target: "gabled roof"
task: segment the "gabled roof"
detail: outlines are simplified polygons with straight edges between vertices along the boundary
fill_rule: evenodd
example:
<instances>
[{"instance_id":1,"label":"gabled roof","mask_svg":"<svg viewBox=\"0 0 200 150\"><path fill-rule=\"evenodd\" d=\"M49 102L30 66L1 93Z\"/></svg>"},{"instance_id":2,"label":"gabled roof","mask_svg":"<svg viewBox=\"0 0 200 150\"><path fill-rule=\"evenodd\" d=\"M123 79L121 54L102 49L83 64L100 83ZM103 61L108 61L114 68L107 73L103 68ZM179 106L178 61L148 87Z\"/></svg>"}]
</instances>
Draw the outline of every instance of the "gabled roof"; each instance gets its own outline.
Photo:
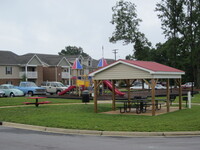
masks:
<instances>
[{"instance_id":1,"label":"gabled roof","mask_svg":"<svg viewBox=\"0 0 200 150\"><path fill-rule=\"evenodd\" d=\"M33 57L37 55L35 54L30 53L23 55L19 56L19 60L20 64L24 64L22 65L27 64L31 61L31 59L35 58ZM40 59L39 61L41 61ZM38 59L39 59L39 58L38 57Z\"/></svg>"},{"instance_id":2,"label":"gabled roof","mask_svg":"<svg viewBox=\"0 0 200 150\"><path fill-rule=\"evenodd\" d=\"M21 63L28 63L28 62L32 57L36 55L41 61L42 63L48 65L53 66L60 65L58 64L62 61L60 60L66 59L66 61L67 61L66 57L58 55L44 54L39 54L35 53L37 54L33 53L30 53L20 56ZM68 61L67 63L69 63Z\"/></svg>"},{"instance_id":3,"label":"gabled roof","mask_svg":"<svg viewBox=\"0 0 200 150\"><path fill-rule=\"evenodd\" d=\"M143 71L147 72L152 75L171 75L169 74L176 75L180 75L185 74L185 72L181 70L171 67L165 65L150 61L141 61L127 60L123 60L121 59L117 61L102 68L98 69L95 71L89 74L89 76L94 76L99 73L110 68L119 64L123 64L131 67L136 68Z\"/></svg>"},{"instance_id":4,"label":"gabled roof","mask_svg":"<svg viewBox=\"0 0 200 150\"><path fill-rule=\"evenodd\" d=\"M63 56L58 55L44 54L36 54L41 60L43 62L51 66L55 66L58 65L63 58Z\"/></svg>"}]
</instances>

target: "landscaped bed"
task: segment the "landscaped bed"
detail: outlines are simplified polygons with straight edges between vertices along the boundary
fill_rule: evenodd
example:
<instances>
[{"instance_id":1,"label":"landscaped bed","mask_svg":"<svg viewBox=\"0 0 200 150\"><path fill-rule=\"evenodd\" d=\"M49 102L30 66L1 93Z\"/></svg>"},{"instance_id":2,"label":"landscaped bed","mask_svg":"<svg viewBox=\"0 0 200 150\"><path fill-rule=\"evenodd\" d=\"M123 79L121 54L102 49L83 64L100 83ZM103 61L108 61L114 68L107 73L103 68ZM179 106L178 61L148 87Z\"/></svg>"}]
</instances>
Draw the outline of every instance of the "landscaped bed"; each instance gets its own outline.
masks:
<instances>
[{"instance_id":1,"label":"landscaped bed","mask_svg":"<svg viewBox=\"0 0 200 150\"><path fill-rule=\"evenodd\" d=\"M128 115L105 114L99 113L94 113L94 104L67 104L63 105L59 101L67 102L67 100L51 99L47 99L54 102L52 104L60 103L61 105L55 105L45 104L38 107L32 106L21 107L5 108L0 108L0 121L14 122L19 123L36 125L49 127L53 127L73 129L80 129L108 131L140 131L144 132L147 131L151 132L160 131L200 131L200 116L199 118L200 110L200 105L193 105L191 109L186 109L157 116ZM105 112L111 110L111 104L98 104L99 112ZM15 103L15 98L12 103ZM194 101L199 101L194 99ZM73 101L79 102L75 100ZM199 95L196 96L199 97Z\"/></svg>"}]
</instances>

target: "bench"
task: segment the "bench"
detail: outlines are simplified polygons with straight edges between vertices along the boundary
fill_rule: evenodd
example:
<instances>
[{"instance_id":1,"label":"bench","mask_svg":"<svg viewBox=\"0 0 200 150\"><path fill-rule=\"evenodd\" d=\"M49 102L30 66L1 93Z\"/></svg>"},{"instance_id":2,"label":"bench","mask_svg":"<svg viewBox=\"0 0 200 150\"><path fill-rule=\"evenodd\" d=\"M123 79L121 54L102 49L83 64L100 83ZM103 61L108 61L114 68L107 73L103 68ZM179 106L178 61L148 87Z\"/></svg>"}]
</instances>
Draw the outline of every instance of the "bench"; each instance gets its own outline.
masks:
<instances>
[{"instance_id":1,"label":"bench","mask_svg":"<svg viewBox=\"0 0 200 150\"><path fill-rule=\"evenodd\" d=\"M128 104L128 106L122 106L116 107L120 109L120 113L130 112L131 110L131 108L136 108L136 112L137 114L141 113L140 109L140 105L136 104Z\"/></svg>"},{"instance_id":2,"label":"bench","mask_svg":"<svg viewBox=\"0 0 200 150\"><path fill-rule=\"evenodd\" d=\"M173 101L174 102L176 98L176 95L170 95L170 100L169 98L170 102L170 104L171 106Z\"/></svg>"},{"instance_id":3,"label":"bench","mask_svg":"<svg viewBox=\"0 0 200 150\"><path fill-rule=\"evenodd\" d=\"M45 104L51 103L51 101L45 101L41 102L36 102L38 103L34 102L22 102L27 105L34 104L34 105Z\"/></svg>"},{"instance_id":4,"label":"bench","mask_svg":"<svg viewBox=\"0 0 200 150\"><path fill-rule=\"evenodd\" d=\"M182 100L186 102L186 107L188 107L188 97L182 97Z\"/></svg>"},{"instance_id":5,"label":"bench","mask_svg":"<svg viewBox=\"0 0 200 150\"><path fill-rule=\"evenodd\" d=\"M162 105L166 104L164 103L155 103L156 109L159 110L161 109ZM146 103L145 105L144 103L145 109L148 107L152 106L152 103Z\"/></svg>"}]
</instances>

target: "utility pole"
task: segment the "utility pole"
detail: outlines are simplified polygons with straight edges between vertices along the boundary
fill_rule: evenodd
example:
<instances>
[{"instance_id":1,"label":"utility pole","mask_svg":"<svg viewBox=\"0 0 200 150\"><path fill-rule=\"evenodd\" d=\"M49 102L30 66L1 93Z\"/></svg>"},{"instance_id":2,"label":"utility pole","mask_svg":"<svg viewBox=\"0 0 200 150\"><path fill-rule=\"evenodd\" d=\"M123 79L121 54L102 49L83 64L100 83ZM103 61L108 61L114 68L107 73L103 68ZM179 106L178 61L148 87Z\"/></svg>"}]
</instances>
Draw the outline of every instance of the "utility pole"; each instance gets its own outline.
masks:
<instances>
[{"instance_id":1,"label":"utility pole","mask_svg":"<svg viewBox=\"0 0 200 150\"><path fill-rule=\"evenodd\" d=\"M113 50L112 50L115 56L115 62L116 60L116 54L118 53L117 50L119 49L115 49Z\"/></svg>"}]
</instances>

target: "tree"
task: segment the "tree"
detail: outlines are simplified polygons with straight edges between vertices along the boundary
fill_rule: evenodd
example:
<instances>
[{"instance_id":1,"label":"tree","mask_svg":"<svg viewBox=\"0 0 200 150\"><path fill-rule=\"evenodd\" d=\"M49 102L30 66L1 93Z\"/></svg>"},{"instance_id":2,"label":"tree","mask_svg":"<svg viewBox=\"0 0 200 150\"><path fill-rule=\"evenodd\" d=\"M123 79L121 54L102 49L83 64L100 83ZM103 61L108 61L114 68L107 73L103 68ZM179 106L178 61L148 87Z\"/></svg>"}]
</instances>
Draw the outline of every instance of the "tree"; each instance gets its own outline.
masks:
<instances>
[{"instance_id":1,"label":"tree","mask_svg":"<svg viewBox=\"0 0 200 150\"><path fill-rule=\"evenodd\" d=\"M57 53L60 55L82 55L84 57L90 56L86 53L84 53L82 48L80 47L72 46L68 46L66 47L64 48L66 49L62 49L61 52Z\"/></svg>"},{"instance_id":2,"label":"tree","mask_svg":"<svg viewBox=\"0 0 200 150\"><path fill-rule=\"evenodd\" d=\"M188 80L193 81L195 82L196 86L196 87L200 87L200 56L199 58L200 52L199 44L200 42L200 0L161 0L161 2L156 5L156 11L158 11L159 12L158 17L161 19L163 32L168 39L168 41L171 41L171 47L167 50L170 55L168 56L172 63L173 62L174 62L173 66L180 66L186 70L186 75L190 75L189 76Z\"/></svg>"},{"instance_id":3,"label":"tree","mask_svg":"<svg viewBox=\"0 0 200 150\"><path fill-rule=\"evenodd\" d=\"M182 31L183 25L184 27L183 21L185 17L184 10L184 0L161 0L161 2L156 4L156 11L159 12L158 17L161 21L163 23L161 23L164 35L168 38L170 38L179 37L177 36L184 31Z\"/></svg>"},{"instance_id":4,"label":"tree","mask_svg":"<svg viewBox=\"0 0 200 150\"><path fill-rule=\"evenodd\" d=\"M145 49L151 45L148 41L144 34L139 31L139 24L142 20L138 18L137 17L135 4L121 0L116 3L116 6L112 7L113 14L111 23L114 25L115 25L115 30L109 40L111 41L109 42L115 43L118 41L123 41L124 44L130 44L130 43L134 45L134 53L132 56L132 58L130 58L130 55L126 57L130 59L136 58L137 59L142 57L141 55Z\"/></svg>"},{"instance_id":5,"label":"tree","mask_svg":"<svg viewBox=\"0 0 200 150\"><path fill-rule=\"evenodd\" d=\"M170 58L173 63L170 65L175 66L176 66L178 59L176 58L180 56L176 55L179 53L179 37L182 33L183 35L183 30L182 30L184 25L183 22L185 15L183 12L184 0L161 0L161 2L156 4L156 10L158 13L159 11L158 18L160 18L162 23L161 23L163 31L163 34L167 37L170 42L171 45L169 49L168 48L169 53L168 53Z\"/></svg>"},{"instance_id":6,"label":"tree","mask_svg":"<svg viewBox=\"0 0 200 150\"><path fill-rule=\"evenodd\" d=\"M200 0L193 0L187 1L185 0L185 4L187 7L187 17L186 15L184 30L185 44L190 52L190 59L192 71L192 81L194 81L196 85L196 87L200 88L200 50L199 46L200 42Z\"/></svg>"}]
</instances>

